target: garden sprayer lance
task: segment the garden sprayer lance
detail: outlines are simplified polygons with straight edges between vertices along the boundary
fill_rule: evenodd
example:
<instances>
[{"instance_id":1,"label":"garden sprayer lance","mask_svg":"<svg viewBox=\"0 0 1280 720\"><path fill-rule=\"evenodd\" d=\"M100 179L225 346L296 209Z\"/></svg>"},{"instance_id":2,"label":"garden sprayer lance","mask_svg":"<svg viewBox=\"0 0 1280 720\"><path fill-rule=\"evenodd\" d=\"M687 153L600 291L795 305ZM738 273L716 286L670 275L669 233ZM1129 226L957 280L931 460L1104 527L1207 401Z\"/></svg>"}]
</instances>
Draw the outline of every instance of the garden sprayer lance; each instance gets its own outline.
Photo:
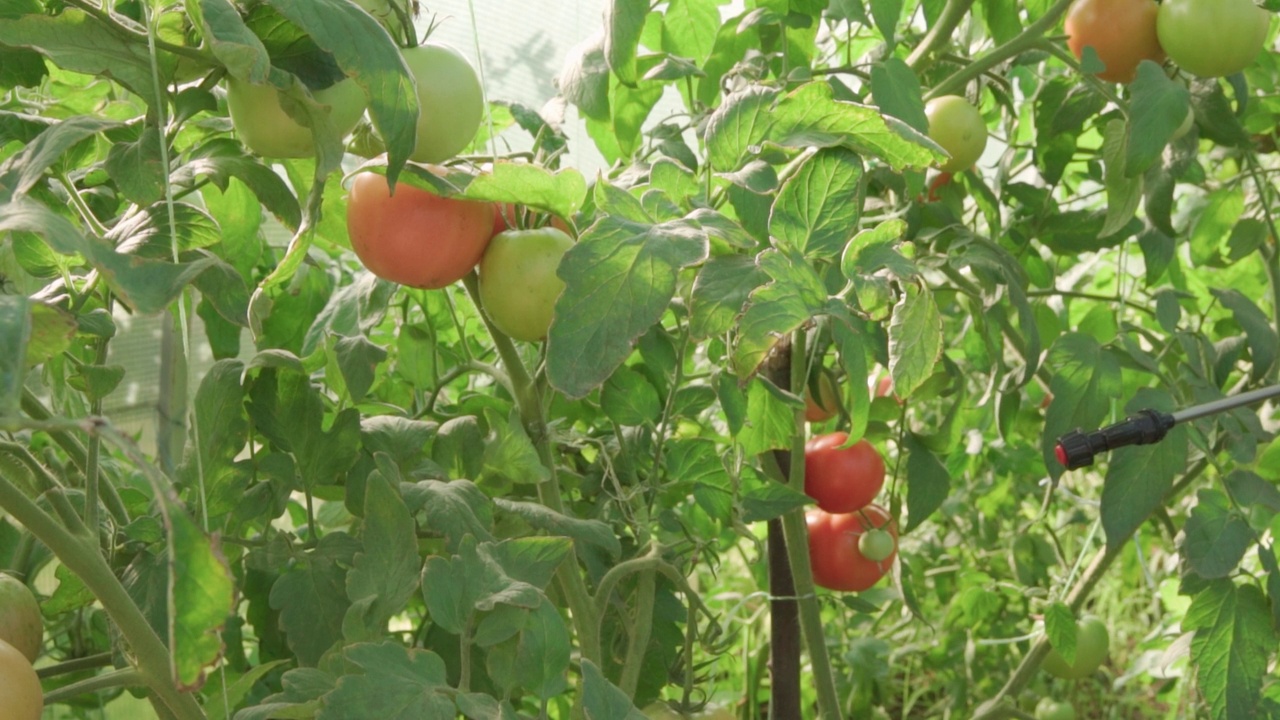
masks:
<instances>
[{"instance_id":1,"label":"garden sprayer lance","mask_svg":"<svg viewBox=\"0 0 1280 720\"><path fill-rule=\"evenodd\" d=\"M1057 460L1069 470L1091 465L1098 454L1129 445L1153 444L1162 440L1170 429L1179 423L1212 415L1280 396L1280 385L1275 385L1188 408L1171 414L1149 409L1143 409L1118 423L1087 433L1079 429L1059 436L1055 450Z\"/></svg>"}]
</instances>

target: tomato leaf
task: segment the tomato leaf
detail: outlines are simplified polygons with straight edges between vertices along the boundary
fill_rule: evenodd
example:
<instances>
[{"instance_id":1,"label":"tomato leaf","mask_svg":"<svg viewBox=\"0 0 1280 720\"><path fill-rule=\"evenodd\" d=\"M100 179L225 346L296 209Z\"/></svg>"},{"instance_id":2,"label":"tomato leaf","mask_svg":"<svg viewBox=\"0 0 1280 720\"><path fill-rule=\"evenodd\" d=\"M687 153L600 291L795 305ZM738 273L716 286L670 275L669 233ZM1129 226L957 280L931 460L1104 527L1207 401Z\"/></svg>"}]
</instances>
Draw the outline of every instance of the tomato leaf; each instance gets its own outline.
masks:
<instances>
[{"instance_id":1,"label":"tomato leaf","mask_svg":"<svg viewBox=\"0 0 1280 720\"><path fill-rule=\"evenodd\" d=\"M27 345L32 329L31 314L26 296L2 295L0 299L0 417L12 417L17 415L24 385L24 379L27 363Z\"/></svg>"},{"instance_id":2,"label":"tomato leaf","mask_svg":"<svg viewBox=\"0 0 1280 720\"><path fill-rule=\"evenodd\" d=\"M1196 593L1183 621L1183 629L1195 632L1191 647L1191 662L1198 668L1197 677L1199 687L1210 707L1213 717L1253 717L1262 696L1262 686L1269 660L1275 649L1277 640L1266 598L1256 585L1248 584L1237 586L1228 578L1213 581Z\"/></svg>"},{"instance_id":3,"label":"tomato leaf","mask_svg":"<svg viewBox=\"0 0 1280 720\"><path fill-rule=\"evenodd\" d=\"M422 510L426 515L423 528L443 533L448 541L446 548L455 549L470 535L482 541L491 538L490 528L493 524L492 501L470 480L455 480L448 483L434 480L425 480L400 488L407 506L415 514Z\"/></svg>"},{"instance_id":4,"label":"tomato leaf","mask_svg":"<svg viewBox=\"0 0 1280 720\"><path fill-rule=\"evenodd\" d=\"M1102 236L1111 235L1123 228L1133 217L1142 199L1142 175L1135 176L1127 170L1125 161L1127 141L1124 122L1114 119L1106 125L1104 136L1103 155L1106 164L1105 181L1108 201L1105 221L1100 232Z\"/></svg>"},{"instance_id":5,"label":"tomato leaf","mask_svg":"<svg viewBox=\"0 0 1280 720\"><path fill-rule=\"evenodd\" d=\"M325 696L316 720L340 720L360 717L379 718L385 720L454 720L457 711L447 681L444 661L436 653L414 648L407 648L396 642L360 643L347 647L343 654L347 661L359 667L364 673L343 675L332 692Z\"/></svg>"},{"instance_id":6,"label":"tomato leaf","mask_svg":"<svg viewBox=\"0 0 1280 720\"><path fill-rule=\"evenodd\" d=\"M795 424L795 411L803 406L800 399L793 394L785 392L764 378L756 377L747 384L746 421L735 437L743 447L743 452L748 455L754 455L773 449L786 449L790 447Z\"/></svg>"},{"instance_id":7,"label":"tomato leaf","mask_svg":"<svg viewBox=\"0 0 1280 720\"><path fill-rule=\"evenodd\" d=\"M244 391L241 381L245 366L238 360L222 360L213 365L202 380L195 396L190 432L191 438L186 446L183 458L176 475L190 487L201 487L201 481L212 490L219 484L219 480L233 472L236 457L248 441L249 426L244 407Z\"/></svg>"},{"instance_id":8,"label":"tomato leaf","mask_svg":"<svg viewBox=\"0 0 1280 720\"><path fill-rule=\"evenodd\" d=\"M576 107L589 120L604 121L610 117L609 93L610 89L610 72L604 53L604 36L595 36L569 50L565 62L556 78L556 84L562 96Z\"/></svg>"},{"instance_id":9,"label":"tomato leaf","mask_svg":"<svg viewBox=\"0 0 1280 720\"><path fill-rule=\"evenodd\" d=\"M352 603L371 598L371 605L363 617L368 636L378 638L385 629L387 621L401 610L417 589L420 566L415 524L399 490L399 472L390 456L379 452L374 458L379 469L369 474L365 486L362 544L363 552L356 554L346 577L346 592Z\"/></svg>"},{"instance_id":10,"label":"tomato leaf","mask_svg":"<svg viewBox=\"0 0 1280 720\"><path fill-rule=\"evenodd\" d=\"M1218 490L1202 490L1197 493L1198 503L1192 510L1184 528L1184 536L1181 550L1192 570L1203 578L1210 579L1226 577L1235 570L1249 546L1253 545L1253 532L1245 518L1233 509L1227 496Z\"/></svg>"},{"instance_id":11,"label":"tomato leaf","mask_svg":"<svg viewBox=\"0 0 1280 720\"><path fill-rule=\"evenodd\" d=\"M942 463L913 432L907 435L904 449L907 453L906 473L908 520L903 532L908 533L920 525L944 503L950 492L951 478L949 471Z\"/></svg>"},{"instance_id":12,"label":"tomato leaf","mask_svg":"<svg viewBox=\"0 0 1280 720\"><path fill-rule=\"evenodd\" d=\"M1045 630L1053 649L1057 651L1068 666L1074 665L1076 659L1077 637L1078 622L1069 607L1060 602L1054 602L1046 608L1044 615Z\"/></svg>"},{"instance_id":13,"label":"tomato leaf","mask_svg":"<svg viewBox=\"0 0 1280 720\"><path fill-rule=\"evenodd\" d=\"M280 628L285 632L289 647L297 657L301 665L315 667L326 651L342 638L342 621L350 605L346 591L345 572L339 560L351 561L351 537L342 532L324 536L315 550L305 553L291 568L276 579L270 591L270 608L279 611Z\"/></svg>"},{"instance_id":14,"label":"tomato leaf","mask_svg":"<svg viewBox=\"0 0 1280 720\"><path fill-rule=\"evenodd\" d=\"M920 82L913 70L902 59L890 57L882 61L874 64L871 69L871 92L876 105L886 114L898 118L920 133L928 134L928 120L925 114Z\"/></svg>"},{"instance_id":15,"label":"tomato leaf","mask_svg":"<svg viewBox=\"0 0 1280 720\"><path fill-rule=\"evenodd\" d=\"M495 164L491 172L480 174L468 184L461 196L470 199L507 203L518 203L550 213L562 218L571 218L581 207L586 195L586 183L581 173L574 169L554 171L531 164L500 162Z\"/></svg>"},{"instance_id":16,"label":"tomato leaf","mask_svg":"<svg viewBox=\"0 0 1280 720\"><path fill-rule=\"evenodd\" d=\"M609 418L620 425L629 426L651 425L659 419L662 413L662 403L657 390L644 375L624 365L612 374L601 390L600 400L602 409Z\"/></svg>"},{"instance_id":17,"label":"tomato leaf","mask_svg":"<svg viewBox=\"0 0 1280 720\"><path fill-rule=\"evenodd\" d=\"M173 650L173 660L180 689L196 688L203 685L206 668L213 666L222 657L224 644L220 633L234 607L236 585L235 580L220 550L180 507L173 505L168 508L167 517L170 583L172 588L172 600L169 607L182 609L170 618L169 635Z\"/></svg>"},{"instance_id":18,"label":"tomato leaf","mask_svg":"<svg viewBox=\"0 0 1280 720\"><path fill-rule=\"evenodd\" d=\"M675 292L677 270L704 260L709 249L705 233L685 220L651 225L608 215L595 223L565 255L557 273L567 286L557 302L547 346L547 370L551 384L571 398L580 398L606 380L629 353L633 342L660 318Z\"/></svg>"},{"instance_id":19,"label":"tomato leaf","mask_svg":"<svg viewBox=\"0 0 1280 720\"><path fill-rule=\"evenodd\" d=\"M621 82L627 85L635 85L637 80L636 59L637 48L649 9L649 0L610 0L605 16L606 32L604 46L605 55L609 67Z\"/></svg>"},{"instance_id":20,"label":"tomato leaf","mask_svg":"<svg viewBox=\"0 0 1280 720\"><path fill-rule=\"evenodd\" d=\"M526 613L527 617L518 635L490 649L486 664L490 676L499 686L509 691L517 686L525 688L544 700L563 692L568 687L567 678L571 651L569 631L561 615L547 598L543 597L535 609Z\"/></svg>"},{"instance_id":21,"label":"tomato leaf","mask_svg":"<svg viewBox=\"0 0 1280 720\"><path fill-rule=\"evenodd\" d=\"M897 25L900 19L904 4L903 0L871 0L870 5L871 14L877 28L884 39L888 49L891 53L896 43L896 33Z\"/></svg>"},{"instance_id":22,"label":"tomato leaf","mask_svg":"<svg viewBox=\"0 0 1280 720\"><path fill-rule=\"evenodd\" d=\"M749 160L748 151L763 141L771 127L770 111L778 96L777 91L759 86L751 86L744 90L728 96L706 122L705 140L708 161L712 168L720 172L728 172L740 169Z\"/></svg>"},{"instance_id":23,"label":"tomato leaf","mask_svg":"<svg viewBox=\"0 0 1280 720\"><path fill-rule=\"evenodd\" d=\"M662 13L662 22L661 49L673 54L690 59L695 65L701 65L707 60L715 45L717 32L720 27L720 15L714 0L671 0L666 11Z\"/></svg>"},{"instance_id":24,"label":"tomato leaf","mask_svg":"<svg viewBox=\"0 0 1280 720\"><path fill-rule=\"evenodd\" d=\"M594 662L585 658L581 662L582 672L583 704L587 720L645 720L645 716L633 705L628 695L608 680Z\"/></svg>"},{"instance_id":25,"label":"tomato leaf","mask_svg":"<svg viewBox=\"0 0 1280 720\"><path fill-rule=\"evenodd\" d=\"M896 394L900 397L907 397L934 373L936 364L941 357L943 348L942 319L931 290L924 284L909 283L904 285L902 295L893 310L893 315L888 329L889 341L889 367Z\"/></svg>"},{"instance_id":26,"label":"tomato leaf","mask_svg":"<svg viewBox=\"0 0 1280 720\"><path fill-rule=\"evenodd\" d=\"M608 525L600 520L587 520L557 513L537 503L518 501L496 497L493 501L498 510L516 515L537 529L569 538L576 542L605 551L612 559L621 556L621 543Z\"/></svg>"},{"instance_id":27,"label":"tomato leaf","mask_svg":"<svg viewBox=\"0 0 1280 720\"><path fill-rule=\"evenodd\" d=\"M751 294L769 278L750 256L733 254L713 257L700 268L692 289L690 334L696 338L704 338L723 333L731 329Z\"/></svg>"},{"instance_id":28,"label":"tomato leaf","mask_svg":"<svg viewBox=\"0 0 1280 720\"><path fill-rule=\"evenodd\" d=\"M1164 439L1157 444L1124 447L1112 453L1101 499L1101 518L1108 545L1117 546L1127 541L1155 509L1161 506L1176 477L1185 471L1189 450L1186 424L1171 429ZM1142 388L1125 407L1129 414L1148 407L1170 413L1173 409L1173 400L1165 392ZM1047 432L1045 440L1051 440Z\"/></svg>"},{"instance_id":29,"label":"tomato leaf","mask_svg":"<svg viewBox=\"0 0 1280 720\"><path fill-rule=\"evenodd\" d=\"M1136 78L1131 84L1130 116L1128 120L1124 167L1127 177L1134 177L1143 173L1157 160L1188 112L1190 112L1190 94L1185 87L1167 77L1159 65L1149 60L1143 60L1138 66Z\"/></svg>"},{"instance_id":30,"label":"tomato leaf","mask_svg":"<svg viewBox=\"0 0 1280 720\"><path fill-rule=\"evenodd\" d=\"M827 148L819 151L807 160L795 174L784 183L775 200L768 228L780 248L797 252L811 258L830 258L838 255L844 250L861 217L863 166L859 155L842 148Z\"/></svg>"},{"instance_id":31,"label":"tomato leaf","mask_svg":"<svg viewBox=\"0 0 1280 720\"><path fill-rule=\"evenodd\" d=\"M781 339L810 319L824 308L828 296L825 286L811 265L790 253L771 250L757 255L757 264L772 280L752 292L738 326L738 341L733 354L733 366L738 376L745 378L755 373L770 351Z\"/></svg>"},{"instance_id":32,"label":"tomato leaf","mask_svg":"<svg viewBox=\"0 0 1280 720\"><path fill-rule=\"evenodd\" d=\"M1214 289L1209 290L1232 314L1236 322L1244 331L1252 362L1252 366L1250 375L1254 382L1262 381L1276 362L1280 352L1280 339L1270 321L1254 302L1236 289Z\"/></svg>"}]
</instances>

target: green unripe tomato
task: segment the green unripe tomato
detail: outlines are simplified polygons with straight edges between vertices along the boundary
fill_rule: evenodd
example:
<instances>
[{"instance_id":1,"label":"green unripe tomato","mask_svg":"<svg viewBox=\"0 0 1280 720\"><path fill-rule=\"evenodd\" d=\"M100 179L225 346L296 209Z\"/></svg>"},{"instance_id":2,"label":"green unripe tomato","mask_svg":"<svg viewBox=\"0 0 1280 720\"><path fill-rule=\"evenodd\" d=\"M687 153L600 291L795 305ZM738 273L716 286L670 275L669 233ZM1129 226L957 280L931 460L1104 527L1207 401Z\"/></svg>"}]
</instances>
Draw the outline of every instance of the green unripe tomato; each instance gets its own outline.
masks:
<instances>
[{"instance_id":1,"label":"green unripe tomato","mask_svg":"<svg viewBox=\"0 0 1280 720\"><path fill-rule=\"evenodd\" d=\"M1160 43L1170 58L1187 71L1203 77L1220 77L1239 72L1253 63L1264 46L1269 31L1270 15L1251 0L1164 0L1157 15L1157 33Z\"/></svg>"},{"instance_id":2,"label":"green unripe tomato","mask_svg":"<svg viewBox=\"0 0 1280 720\"><path fill-rule=\"evenodd\" d=\"M1109 633L1107 627L1100 618L1091 615L1083 617L1077 624L1075 663L1068 665L1056 649L1050 651L1043 664L1044 670L1057 677L1067 679L1079 679L1092 674L1106 659L1109 649Z\"/></svg>"},{"instance_id":3,"label":"green unripe tomato","mask_svg":"<svg viewBox=\"0 0 1280 720\"><path fill-rule=\"evenodd\" d=\"M43 708L43 700L41 683L33 667L20 651L4 641L0 640L0 704L5 720L40 720Z\"/></svg>"},{"instance_id":4,"label":"green unripe tomato","mask_svg":"<svg viewBox=\"0 0 1280 720\"><path fill-rule=\"evenodd\" d=\"M1046 696L1038 702L1035 709L1035 717L1039 720L1076 720L1076 714L1073 706L1068 702L1060 702Z\"/></svg>"},{"instance_id":5,"label":"green unripe tomato","mask_svg":"<svg viewBox=\"0 0 1280 720\"><path fill-rule=\"evenodd\" d=\"M228 109L237 136L252 151L266 158L300 158L315 155L313 131L297 122L285 112L280 103L279 91L270 84L253 84L229 77L227 88ZM311 92L317 102L330 107L330 117L342 136L348 135L365 111L367 100L362 89L349 77L327 88Z\"/></svg>"},{"instance_id":6,"label":"green unripe tomato","mask_svg":"<svg viewBox=\"0 0 1280 720\"><path fill-rule=\"evenodd\" d=\"M988 134L986 126L979 110L962 97L951 95L933 98L926 105L925 110L929 123L929 137L952 156L939 169L946 173L960 173L973 166L981 156L986 146Z\"/></svg>"},{"instance_id":7,"label":"green unripe tomato","mask_svg":"<svg viewBox=\"0 0 1280 720\"><path fill-rule=\"evenodd\" d=\"M896 539L887 531L877 528L865 532L858 538L858 548L863 557L873 562L880 562L885 560L896 551Z\"/></svg>"},{"instance_id":8,"label":"green unripe tomato","mask_svg":"<svg viewBox=\"0 0 1280 720\"><path fill-rule=\"evenodd\" d=\"M450 159L465 148L475 136L484 114L483 94L478 75L467 59L454 49L441 45L429 43L417 47L404 49L402 55L415 81L419 103L416 147L410 159L423 163L438 163Z\"/></svg>"},{"instance_id":9,"label":"green unripe tomato","mask_svg":"<svg viewBox=\"0 0 1280 720\"><path fill-rule=\"evenodd\" d=\"M38 656L43 642L43 618L37 600L24 583L9 575L0 573L0 640L13 646L30 662L34 662Z\"/></svg>"},{"instance_id":10,"label":"green unripe tomato","mask_svg":"<svg viewBox=\"0 0 1280 720\"><path fill-rule=\"evenodd\" d=\"M481 302L487 315L500 330L512 338L534 342L544 339L551 323L555 303L564 288L564 282L555 275L564 253L573 245L573 240L565 233L551 226L538 229L505 231L492 238L479 265L479 285Z\"/></svg>"}]
</instances>

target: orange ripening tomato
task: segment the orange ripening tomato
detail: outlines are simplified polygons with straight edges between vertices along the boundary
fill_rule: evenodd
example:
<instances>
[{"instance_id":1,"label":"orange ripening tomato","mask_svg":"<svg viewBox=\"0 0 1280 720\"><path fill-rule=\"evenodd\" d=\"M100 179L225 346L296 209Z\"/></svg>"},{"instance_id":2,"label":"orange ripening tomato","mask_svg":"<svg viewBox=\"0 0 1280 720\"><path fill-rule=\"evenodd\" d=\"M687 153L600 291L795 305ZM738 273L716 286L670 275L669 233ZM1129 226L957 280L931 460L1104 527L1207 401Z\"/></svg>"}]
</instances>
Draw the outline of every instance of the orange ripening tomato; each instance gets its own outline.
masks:
<instances>
[{"instance_id":1,"label":"orange ripening tomato","mask_svg":"<svg viewBox=\"0 0 1280 720\"><path fill-rule=\"evenodd\" d=\"M407 184L398 184L393 196L384 175L365 171L354 176L348 197L347 224L352 248L366 268L379 277L411 287L434 289L445 287L462 278L478 264L493 234L494 212L491 203L441 197Z\"/></svg>"},{"instance_id":2,"label":"orange ripening tomato","mask_svg":"<svg viewBox=\"0 0 1280 720\"><path fill-rule=\"evenodd\" d=\"M1157 17L1159 7L1154 0L1077 0L1068 12L1064 25L1069 47L1076 58L1081 60L1085 47L1092 47L1106 68L1096 76L1108 82L1128 83L1134 79L1138 65L1144 58L1160 64L1167 57L1157 35Z\"/></svg>"}]
</instances>

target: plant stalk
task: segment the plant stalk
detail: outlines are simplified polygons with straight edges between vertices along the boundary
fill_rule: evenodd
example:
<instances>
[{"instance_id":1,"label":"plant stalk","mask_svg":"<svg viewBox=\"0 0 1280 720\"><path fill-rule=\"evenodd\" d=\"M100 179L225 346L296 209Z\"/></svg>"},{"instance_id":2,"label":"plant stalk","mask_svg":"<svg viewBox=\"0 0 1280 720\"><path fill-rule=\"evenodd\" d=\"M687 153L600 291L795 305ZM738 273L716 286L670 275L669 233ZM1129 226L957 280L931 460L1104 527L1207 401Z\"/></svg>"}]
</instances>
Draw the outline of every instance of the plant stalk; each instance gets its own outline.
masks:
<instances>
[{"instance_id":1,"label":"plant stalk","mask_svg":"<svg viewBox=\"0 0 1280 720\"><path fill-rule=\"evenodd\" d=\"M970 63L945 79L925 94L926 100L959 92L968 81L981 75L1008 59L1012 58L1029 49L1036 44L1044 33L1056 25L1061 15L1067 10L1074 0L1058 0L1046 12L1043 16L1025 28L1023 32Z\"/></svg>"},{"instance_id":2,"label":"plant stalk","mask_svg":"<svg viewBox=\"0 0 1280 720\"><path fill-rule=\"evenodd\" d=\"M912 69L918 71L928 67L928 61L934 51L949 39L972 7L974 0L949 0L935 23L908 56L906 63Z\"/></svg>"}]
</instances>

